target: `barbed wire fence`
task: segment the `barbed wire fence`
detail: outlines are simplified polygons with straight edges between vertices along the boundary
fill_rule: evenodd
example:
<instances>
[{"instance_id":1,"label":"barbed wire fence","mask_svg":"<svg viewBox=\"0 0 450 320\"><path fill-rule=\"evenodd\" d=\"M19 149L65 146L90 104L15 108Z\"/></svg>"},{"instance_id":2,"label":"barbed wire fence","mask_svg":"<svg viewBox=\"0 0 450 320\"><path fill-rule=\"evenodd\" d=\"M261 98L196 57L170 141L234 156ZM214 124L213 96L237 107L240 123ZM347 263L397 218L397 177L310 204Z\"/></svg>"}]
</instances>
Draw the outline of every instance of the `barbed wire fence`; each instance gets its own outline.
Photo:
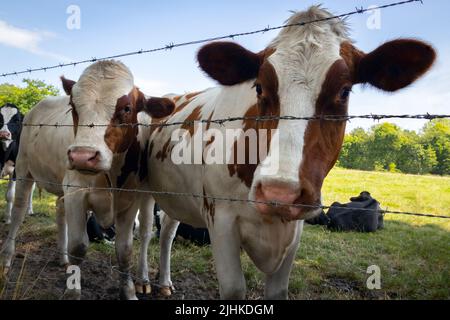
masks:
<instances>
[{"instance_id":1,"label":"barbed wire fence","mask_svg":"<svg viewBox=\"0 0 450 320\"><path fill-rule=\"evenodd\" d=\"M355 10L350 12L325 18L302 22L298 23L288 24L272 27L268 26L264 28L252 31L231 34L218 36L202 39L178 43L171 42L165 45L156 48L143 50L144 49L102 57L98 58L94 57L73 62L67 63L61 63L49 66L34 68L28 68L24 70L10 72L0 73L0 77L17 76L24 74L30 74L34 72L43 71L45 72L49 70L71 66L75 67L79 65L105 60L115 59L138 55L154 53L164 51L172 50L177 48L201 44L216 41L230 39L228 40L233 40L239 37L261 34L272 31L298 26L300 27L315 23L323 22L336 19L345 19L354 15L361 14L368 12L372 12L375 10L380 10L415 3L419 3L423 4L423 0L406 0L379 6L373 6L366 8L360 7L356 7Z\"/></svg>"},{"instance_id":2,"label":"barbed wire fence","mask_svg":"<svg viewBox=\"0 0 450 320\"><path fill-rule=\"evenodd\" d=\"M138 55L167 51L182 47L229 39L233 40L239 37L243 37L296 26L300 27L310 24L336 19L344 19L354 15L418 2L423 4L423 0L407 0L369 8L357 7L354 11L326 18L293 24L289 24L272 27L268 26L264 28L252 31L231 34L184 42L178 43L171 42L166 45L150 49L133 51L98 58L94 57L73 62L35 68L28 68L24 70L1 73L0 77L5 78L11 76L16 76L72 66L74 67L85 64L105 60L115 59ZM347 121L358 119L378 121L385 119L405 119L430 120L450 118L450 115L427 114L412 115L379 115L375 114L365 115L322 115L311 117L277 116L237 117L209 120L197 120L177 122L157 123L148 124L144 123L128 124L93 124L78 125L78 127L90 127L88 128L115 126L120 127L126 126L139 127L165 127L185 125L206 124L214 123L222 126L229 122L242 121ZM326 210L332 207L341 208L337 206L293 204L257 201L246 199L190 193L184 193L178 192L120 188L88 186L69 184L62 184L49 181L38 181L21 177L15 177L16 181L36 182L42 186L49 185L89 192L101 191L112 192L122 192L175 197L190 197L214 201L223 201L233 203L240 203L253 205L258 204L263 204L271 206L291 207ZM450 219L450 215L439 215L402 211L352 208L344 207L348 210L369 211L384 214L404 215L444 219ZM73 124L45 123L18 123L12 125L19 125L25 127L37 127L41 128L48 127L58 128L73 127ZM84 259L88 262L103 268L107 267L113 272L124 274L117 267L100 260L92 259ZM37 278L32 283L33 287L39 279L50 280L40 276L48 264L48 259ZM41 248L57 254L61 254L60 250L49 248ZM131 273L133 280L146 281ZM9 179L0 178L0 180L9 181ZM31 287L23 295L27 294ZM69 253L63 252L70 257Z\"/></svg>"}]
</instances>

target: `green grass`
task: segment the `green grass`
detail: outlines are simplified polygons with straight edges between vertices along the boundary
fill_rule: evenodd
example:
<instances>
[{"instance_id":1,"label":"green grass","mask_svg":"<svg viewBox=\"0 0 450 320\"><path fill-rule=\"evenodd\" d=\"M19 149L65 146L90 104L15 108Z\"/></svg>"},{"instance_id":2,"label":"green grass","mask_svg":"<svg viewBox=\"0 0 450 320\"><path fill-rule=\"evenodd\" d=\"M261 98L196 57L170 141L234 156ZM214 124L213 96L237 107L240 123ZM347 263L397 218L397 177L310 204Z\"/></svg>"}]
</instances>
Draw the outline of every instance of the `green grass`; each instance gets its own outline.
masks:
<instances>
[{"instance_id":1,"label":"green grass","mask_svg":"<svg viewBox=\"0 0 450 320\"><path fill-rule=\"evenodd\" d=\"M297 255L291 277L289 293L291 299L450 299L450 220L398 215L385 215L385 230L371 234L330 232L326 228L315 226L305 226L300 249ZM326 181L323 190L325 205L336 201L344 202L363 191L368 191L386 208L393 210L428 213L450 216L450 177L420 176L386 173L353 171L336 168L332 171ZM217 291L218 286L215 277L211 251L209 247L200 247L176 241L172 255L172 267L173 279L181 279L188 275L199 283L204 290ZM55 235L54 211L54 198L44 192L40 200L36 192L35 201L35 212L45 212L28 219L21 231L22 236L27 234L44 240ZM249 298L260 298L263 293L264 279L245 254L242 254L243 267L247 282ZM370 265L378 265L381 269L382 290L368 290L366 286L367 275L366 270ZM91 254L106 259L114 255L114 249L108 245L96 244L91 247ZM159 249L154 239L149 254L149 262L153 270L157 269ZM0 210L4 211L4 200L0 204ZM0 189L0 195L4 192L4 183Z\"/></svg>"}]
</instances>

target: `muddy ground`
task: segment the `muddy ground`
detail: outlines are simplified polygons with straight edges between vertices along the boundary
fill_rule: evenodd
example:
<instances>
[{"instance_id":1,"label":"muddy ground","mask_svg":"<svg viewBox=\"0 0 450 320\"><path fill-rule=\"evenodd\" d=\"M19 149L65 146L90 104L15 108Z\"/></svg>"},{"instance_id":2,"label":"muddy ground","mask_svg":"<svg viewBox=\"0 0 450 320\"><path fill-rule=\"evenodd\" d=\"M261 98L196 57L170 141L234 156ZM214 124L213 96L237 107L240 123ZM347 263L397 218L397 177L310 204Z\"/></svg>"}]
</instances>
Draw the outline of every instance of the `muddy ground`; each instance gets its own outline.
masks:
<instances>
[{"instance_id":1,"label":"muddy ground","mask_svg":"<svg viewBox=\"0 0 450 320\"><path fill-rule=\"evenodd\" d=\"M55 300L63 299L66 286L66 279L65 268L59 265L55 236L45 238L35 235L23 235L17 244L15 259L7 277L3 277L0 283L0 299L8 299ZM113 300L118 299L119 274L115 262L115 256L111 247L111 253L104 253L97 250L90 250L87 258L81 265L82 300ZM174 299L178 300L187 299L195 299L199 300L210 299L219 299L218 290L214 288L208 288L207 284L215 283L216 279L213 274L200 276L187 270L173 278L175 290L170 298L166 298L160 295L157 280L158 270L151 264L149 273L152 284L152 293L148 295L138 295L139 299L147 300L154 299ZM6 226L0 225L0 239L5 239L7 234Z\"/></svg>"}]
</instances>

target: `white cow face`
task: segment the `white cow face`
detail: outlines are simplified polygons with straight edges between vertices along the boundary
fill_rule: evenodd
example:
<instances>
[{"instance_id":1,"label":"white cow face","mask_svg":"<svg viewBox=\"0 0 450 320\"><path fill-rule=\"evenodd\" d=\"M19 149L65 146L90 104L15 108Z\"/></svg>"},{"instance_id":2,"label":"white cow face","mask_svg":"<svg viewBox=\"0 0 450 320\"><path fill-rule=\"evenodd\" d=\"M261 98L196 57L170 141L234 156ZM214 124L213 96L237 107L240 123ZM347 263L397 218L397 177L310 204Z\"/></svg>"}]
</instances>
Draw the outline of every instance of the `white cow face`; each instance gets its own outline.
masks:
<instances>
[{"instance_id":1,"label":"white cow face","mask_svg":"<svg viewBox=\"0 0 450 320\"><path fill-rule=\"evenodd\" d=\"M254 80L255 109L252 115L310 117L325 115L347 115L349 95L353 85L361 83L369 84L385 91L396 91L409 85L426 72L435 61L435 52L430 45L416 40L401 39L386 43L371 53L366 54L356 49L347 38L345 24L333 20L305 27L297 26L284 29L267 49L259 53L253 53L234 43L218 42L207 45L199 51L198 58L201 68L214 79L227 86L240 85ZM299 204L305 207L273 206L261 203L255 206L261 214L278 215L288 220L313 218L320 210L312 208L321 204L321 188L325 178L337 160L342 144L345 131L345 121L306 120L298 121L282 120L256 123L257 128L278 129L276 139L271 139L269 155L256 166L246 165L237 168L240 177L250 177L252 181L245 181L250 190L249 199L260 202L281 203L291 205ZM329 17L329 13L314 6L307 12L294 14L287 24ZM278 171L266 173L261 164L274 162L273 156L278 160Z\"/></svg>"},{"instance_id":2,"label":"white cow face","mask_svg":"<svg viewBox=\"0 0 450 320\"><path fill-rule=\"evenodd\" d=\"M148 99L134 86L133 77L128 68L120 62L112 61L101 61L90 66L84 71L78 82L73 81L62 78L63 86L66 92L71 98L72 114L74 125L75 142L68 148L68 168L87 174L96 174L100 172L105 172L110 170L116 155L125 154L132 144L136 141L138 131L137 122L137 114L145 109L153 117L165 117L173 111L173 102L167 99L155 98Z\"/></svg>"},{"instance_id":3,"label":"white cow face","mask_svg":"<svg viewBox=\"0 0 450 320\"><path fill-rule=\"evenodd\" d=\"M3 150L7 151L13 141L18 141L20 136L21 130L21 124L23 116L15 105L11 104L7 104L0 108L0 140Z\"/></svg>"}]
</instances>

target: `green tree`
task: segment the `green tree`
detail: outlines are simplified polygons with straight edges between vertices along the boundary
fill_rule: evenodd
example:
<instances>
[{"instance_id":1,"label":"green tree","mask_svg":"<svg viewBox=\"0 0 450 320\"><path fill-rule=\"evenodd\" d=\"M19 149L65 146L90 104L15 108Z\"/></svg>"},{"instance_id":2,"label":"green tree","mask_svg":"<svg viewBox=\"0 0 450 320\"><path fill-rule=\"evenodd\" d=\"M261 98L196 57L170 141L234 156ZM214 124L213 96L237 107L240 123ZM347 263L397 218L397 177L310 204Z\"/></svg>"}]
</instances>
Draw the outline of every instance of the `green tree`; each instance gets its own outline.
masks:
<instances>
[{"instance_id":1,"label":"green tree","mask_svg":"<svg viewBox=\"0 0 450 320\"><path fill-rule=\"evenodd\" d=\"M345 168L363 170L372 170L373 166L371 162L367 157L367 150L368 146L369 134L362 128L357 128L347 135L345 137L342 149L339 160L339 165Z\"/></svg>"},{"instance_id":2,"label":"green tree","mask_svg":"<svg viewBox=\"0 0 450 320\"><path fill-rule=\"evenodd\" d=\"M441 174L450 174L450 120L440 120L427 124L419 135L414 131L403 130L394 124L386 123L374 126L369 131L359 128L346 135L339 161L339 165L345 168L353 169L398 172L417 174L426 174L430 173Z\"/></svg>"},{"instance_id":3,"label":"green tree","mask_svg":"<svg viewBox=\"0 0 450 320\"><path fill-rule=\"evenodd\" d=\"M435 151L437 161L436 165L433 168L432 173L436 174L445 175L450 175L450 119L438 119L430 122L426 124L422 130L422 143L427 147Z\"/></svg>"},{"instance_id":4,"label":"green tree","mask_svg":"<svg viewBox=\"0 0 450 320\"><path fill-rule=\"evenodd\" d=\"M12 103L18 106L22 113L26 114L31 108L44 98L48 96L55 96L59 95L59 90L55 86L49 85L42 81L29 79L25 79L21 81L26 85L24 87L20 87L9 84L0 84L0 107L7 103Z\"/></svg>"},{"instance_id":5,"label":"green tree","mask_svg":"<svg viewBox=\"0 0 450 320\"><path fill-rule=\"evenodd\" d=\"M373 165L371 169L375 169L375 163L379 168L380 166L387 171L393 163L396 168L398 164L397 157L404 142L405 138L401 129L397 125L389 123L384 123L373 127L372 127L369 140L368 139L367 156Z\"/></svg>"}]
</instances>

